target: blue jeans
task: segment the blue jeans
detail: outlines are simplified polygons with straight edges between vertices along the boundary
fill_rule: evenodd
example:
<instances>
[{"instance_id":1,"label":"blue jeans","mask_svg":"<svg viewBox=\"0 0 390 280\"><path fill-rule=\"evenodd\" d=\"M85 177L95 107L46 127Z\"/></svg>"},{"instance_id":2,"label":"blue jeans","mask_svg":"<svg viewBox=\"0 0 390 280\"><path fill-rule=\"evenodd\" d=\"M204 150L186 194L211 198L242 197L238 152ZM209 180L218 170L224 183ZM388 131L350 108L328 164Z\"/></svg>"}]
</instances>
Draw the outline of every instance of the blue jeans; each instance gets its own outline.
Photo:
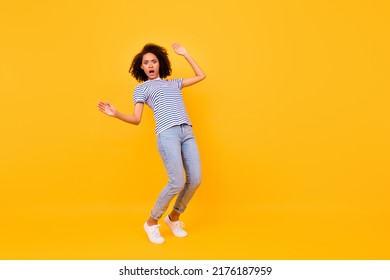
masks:
<instances>
[{"instance_id":1,"label":"blue jeans","mask_svg":"<svg viewBox=\"0 0 390 280\"><path fill-rule=\"evenodd\" d=\"M200 159L198 149L191 126L183 124L178 126L174 126L161 132L157 137L158 149L163 161L169 180L167 184L160 194L151 213L151 217L156 220L160 219L167 209L172 199L177 195L176 201L173 209L179 213L183 213L201 182L201 176Z\"/></svg>"}]
</instances>

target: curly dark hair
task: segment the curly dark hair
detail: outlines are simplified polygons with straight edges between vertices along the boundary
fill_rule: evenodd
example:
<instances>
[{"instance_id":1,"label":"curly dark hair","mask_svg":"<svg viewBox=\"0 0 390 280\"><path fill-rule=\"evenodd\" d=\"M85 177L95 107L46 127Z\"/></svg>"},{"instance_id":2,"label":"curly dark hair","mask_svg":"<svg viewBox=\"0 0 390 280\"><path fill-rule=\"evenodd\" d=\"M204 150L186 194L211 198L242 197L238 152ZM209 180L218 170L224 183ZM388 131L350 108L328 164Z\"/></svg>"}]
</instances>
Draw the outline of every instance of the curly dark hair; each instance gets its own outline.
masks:
<instances>
[{"instance_id":1,"label":"curly dark hair","mask_svg":"<svg viewBox=\"0 0 390 280\"><path fill-rule=\"evenodd\" d=\"M168 54L165 48L151 43L147 43L143 48L141 52L134 57L130 67L129 72L137 81L142 82L149 80L147 76L141 67L143 56L147 53L151 53L156 56L160 64L159 73L160 78L165 78L171 75L172 69L171 71L171 66L170 62L168 58Z\"/></svg>"}]
</instances>

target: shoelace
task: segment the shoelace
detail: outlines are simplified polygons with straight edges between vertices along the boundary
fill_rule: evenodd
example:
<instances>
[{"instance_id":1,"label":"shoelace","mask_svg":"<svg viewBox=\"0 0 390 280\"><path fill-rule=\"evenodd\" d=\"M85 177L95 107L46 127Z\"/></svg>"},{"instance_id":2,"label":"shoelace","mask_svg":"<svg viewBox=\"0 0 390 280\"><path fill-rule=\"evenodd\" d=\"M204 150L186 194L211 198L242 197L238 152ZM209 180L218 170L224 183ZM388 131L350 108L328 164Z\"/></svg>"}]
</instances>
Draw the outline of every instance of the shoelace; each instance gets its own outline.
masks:
<instances>
[{"instance_id":1,"label":"shoelace","mask_svg":"<svg viewBox=\"0 0 390 280\"><path fill-rule=\"evenodd\" d=\"M174 223L175 228L178 230L183 230L184 225L185 226L184 222L178 221Z\"/></svg>"},{"instance_id":2,"label":"shoelace","mask_svg":"<svg viewBox=\"0 0 390 280\"><path fill-rule=\"evenodd\" d=\"M160 225L155 225L152 230L151 233L153 237L161 237L161 235L158 228Z\"/></svg>"}]
</instances>

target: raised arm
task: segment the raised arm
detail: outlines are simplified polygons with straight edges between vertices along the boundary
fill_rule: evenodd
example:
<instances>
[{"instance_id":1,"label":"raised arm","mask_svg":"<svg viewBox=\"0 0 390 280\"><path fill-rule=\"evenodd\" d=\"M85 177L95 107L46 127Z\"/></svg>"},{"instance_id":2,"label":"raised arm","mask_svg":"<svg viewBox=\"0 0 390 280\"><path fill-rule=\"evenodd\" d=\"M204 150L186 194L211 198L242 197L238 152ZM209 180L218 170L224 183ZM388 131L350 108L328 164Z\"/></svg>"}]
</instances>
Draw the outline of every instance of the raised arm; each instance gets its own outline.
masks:
<instances>
[{"instance_id":1,"label":"raised arm","mask_svg":"<svg viewBox=\"0 0 390 280\"><path fill-rule=\"evenodd\" d=\"M99 102L98 105L98 109L109 116L114 117L125 122L132 124L137 125L141 122L143 109L144 104L142 103L136 103L134 107L134 111L132 115L127 115L120 112L116 110L114 106L108 102Z\"/></svg>"},{"instance_id":2,"label":"raised arm","mask_svg":"<svg viewBox=\"0 0 390 280\"><path fill-rule=\"evenodd\" d=\"M195 76L188 78L184 78L182 86L185 87L190 86L201 81L206 78L206 76L199 66L195 61L189 54L185 48L178 43L173 43L172 46L175 52L179 55L180 55L184 56L192 68L194 72Z\"/></svg>"}]
</instances>

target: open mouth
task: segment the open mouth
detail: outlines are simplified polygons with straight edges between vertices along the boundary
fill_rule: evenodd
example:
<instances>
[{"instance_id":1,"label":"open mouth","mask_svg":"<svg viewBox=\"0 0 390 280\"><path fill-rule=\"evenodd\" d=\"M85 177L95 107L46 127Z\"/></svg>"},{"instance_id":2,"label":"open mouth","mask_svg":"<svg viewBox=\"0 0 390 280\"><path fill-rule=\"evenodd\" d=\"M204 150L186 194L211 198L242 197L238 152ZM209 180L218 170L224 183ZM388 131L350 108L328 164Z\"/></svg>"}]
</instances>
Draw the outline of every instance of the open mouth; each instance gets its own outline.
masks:
<instances>
[{"instance_id":1,"label":"open mouth","mask_svg":"<svg viewBox=\"0 0 390 280\"><path fill-rule=\"evenodd\" d=\"M149 70L149 74L154 74L156 72L153 70Z\"/></svg>"}]
</instances>

